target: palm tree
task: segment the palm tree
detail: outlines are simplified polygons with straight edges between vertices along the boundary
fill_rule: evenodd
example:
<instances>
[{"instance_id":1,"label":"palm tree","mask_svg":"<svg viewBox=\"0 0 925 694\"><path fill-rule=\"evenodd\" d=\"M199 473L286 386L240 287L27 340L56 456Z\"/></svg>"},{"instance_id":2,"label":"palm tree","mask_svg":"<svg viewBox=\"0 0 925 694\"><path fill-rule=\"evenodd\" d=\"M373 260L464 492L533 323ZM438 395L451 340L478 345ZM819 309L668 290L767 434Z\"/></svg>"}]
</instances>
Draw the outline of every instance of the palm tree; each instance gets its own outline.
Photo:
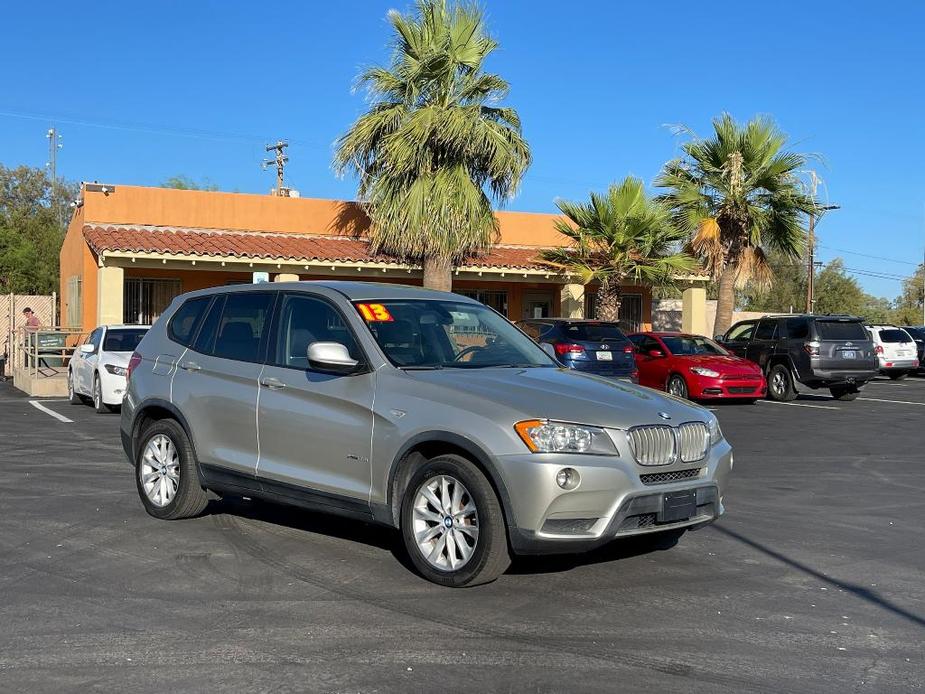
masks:
<instances>
[{"instance_id":1,"label":"palm tree","mask_svg":"<svg viewBox=\"0 0 925 694\"><path fill-rule=\"evenodd\" d=\"M599 282L596 305L595 319L617 322L620 305L620 285L629 281L658 285L669 284L677 273L692 272L696 265L695 259L677 249L686 235L673 224L669 207L647 197L641 180L628 176L621 183L611 185L606 194L592 193L588 203L558 201L557 205L566 218L556 221L557 231L572 240L568 247L545 250L542 255L545 262L565 273L577 276L585 284L595 281Z\"/></svg>"},{"instance_id":2,"label":"palm tree","mask_svg":"<svg viewBox=\"0 0 925 694\"><path fill-rule=\"evenodd\" d=\"M666 164L655 185L669 190L660 198L673 208L677 225L688 234L692 251L700 257L705 268L718 282L718 299L714 334L723 333L730 325L735 302L735 291L750 283L759 287L770 286L773 276L767 257L767 250L777 250L787 259L799 258L805 242L805 231L802 225L803 216L821 211L812 196L805 193L797 174L807 161L805 156L784 150L787 139L769 119L758 117L740 127L728 113L713 121L714 135L708 139L695 138L683 145L683 156Z\"/></svg>"},{"instance_id":3,"label":"palm tree","mask_svg":"<svg viewBox=\"0 0 925 694\"><path fill-rule=\"evenodd\" d=\"M484 61L499 45L486 33L481 11L472 4L447 5L446 0L418 0L413 16L392 10L387 15L395 33L395 47L390 66L367 69L359 80L371 93L372 105L337 142L334 165L339 174L349 170L359 176L359 196L370 218L371 250L423 263L425 287L450 290L453 262L487 251L498 236L498 225L492 209L492 199L500 203L513 196L530 162L530 149L521 135L520 118L514 109L499 105L509 90L503 78L483 71Z\"/></svg>"}]
</instances>

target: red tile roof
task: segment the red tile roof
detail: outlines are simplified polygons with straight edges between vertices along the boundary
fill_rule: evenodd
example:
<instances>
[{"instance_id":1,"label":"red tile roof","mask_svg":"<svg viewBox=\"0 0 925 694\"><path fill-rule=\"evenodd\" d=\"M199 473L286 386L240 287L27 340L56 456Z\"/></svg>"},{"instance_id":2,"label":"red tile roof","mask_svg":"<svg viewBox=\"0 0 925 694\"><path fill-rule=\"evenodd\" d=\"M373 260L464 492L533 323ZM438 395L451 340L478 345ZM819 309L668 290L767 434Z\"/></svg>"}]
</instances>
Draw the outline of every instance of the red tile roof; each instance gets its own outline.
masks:
<instances>
[{"instance_id":1,"label":"red tile roof","mask_svg":"<svg viewBox=\"0 0 925 694\"><path fill-rule=\"evenodd\" d=\"M124 225L85 225L83 229L84 238L92 250L98 254L104 252L156 253L189 256L227 256L307 263L312 261L337 262L368 262L402 264L400 260L390 256L369 254L368 241L345 237L317 236L292 234ZM466 260L462 265L469 267L486 267L537 270L550 269L539 261L537 247L497 246L488 254Z\"/></svg>"}]
</instances>

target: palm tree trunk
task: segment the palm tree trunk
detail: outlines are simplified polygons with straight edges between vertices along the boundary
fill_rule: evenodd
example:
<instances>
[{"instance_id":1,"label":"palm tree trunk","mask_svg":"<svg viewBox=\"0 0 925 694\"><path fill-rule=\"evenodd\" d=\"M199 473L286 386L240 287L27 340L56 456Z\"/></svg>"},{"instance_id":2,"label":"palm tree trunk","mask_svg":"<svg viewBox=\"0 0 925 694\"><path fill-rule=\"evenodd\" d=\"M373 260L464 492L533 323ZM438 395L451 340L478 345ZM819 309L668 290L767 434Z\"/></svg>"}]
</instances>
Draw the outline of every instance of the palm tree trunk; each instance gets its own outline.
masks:
<instances>
[{"instance_id":1,"label":"palm tree trunk","mask_svg":"<svg viewBox=\"0 0 925 694\"><path fill-rule=\"evenodd\" d=\"M713 335L720 335L725 333L731 325L735 302L735 266L731 263L727 263L719 279L718 288L716 315L713 330Z\"/></svg>"},{"instance_id":2,"label":"palm tree trunk","mask_svg":"<svg viewBox=\"0 0 925 694\"><path fill-rule=\"evenodd\" d=\"M452 260L448 258L436 256L428 256L423 259L423 285L425 288L443 291L452 291Z\"/></svg>"},{"instance_id":3,"label":"palm tree trunk","mask_svg":"<svg viewBox=\"0 0 925 694\"><path fill-rule=\"evenodd\" d=\"M608 279L604 278L601 282L596 295L595 315L595 319L610 322L617 322L619 317L619 311L621 303L619 286L611 283Z\"/></svg>"}]
</instances>

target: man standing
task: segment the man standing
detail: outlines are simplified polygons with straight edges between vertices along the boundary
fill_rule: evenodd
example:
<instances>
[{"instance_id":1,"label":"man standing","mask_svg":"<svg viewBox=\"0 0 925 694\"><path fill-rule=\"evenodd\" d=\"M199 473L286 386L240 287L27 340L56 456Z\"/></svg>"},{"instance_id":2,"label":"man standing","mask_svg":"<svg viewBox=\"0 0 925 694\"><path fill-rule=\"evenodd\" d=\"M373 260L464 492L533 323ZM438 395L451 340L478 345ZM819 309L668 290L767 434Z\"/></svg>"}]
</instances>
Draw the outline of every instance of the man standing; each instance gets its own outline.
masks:
<instances>
[{"instance_id":1,"label":"man standing","mask_svg":"<svg viewBox=\"0 0 925 694\"><path fill-rule=\"evenodd\" d=\"M37 331L40 326L40 322L38 316L33 312L31 308L27 307L21 311L26 320L24 327L25 332L33 333Z\"/></svg>"}]
</instances>

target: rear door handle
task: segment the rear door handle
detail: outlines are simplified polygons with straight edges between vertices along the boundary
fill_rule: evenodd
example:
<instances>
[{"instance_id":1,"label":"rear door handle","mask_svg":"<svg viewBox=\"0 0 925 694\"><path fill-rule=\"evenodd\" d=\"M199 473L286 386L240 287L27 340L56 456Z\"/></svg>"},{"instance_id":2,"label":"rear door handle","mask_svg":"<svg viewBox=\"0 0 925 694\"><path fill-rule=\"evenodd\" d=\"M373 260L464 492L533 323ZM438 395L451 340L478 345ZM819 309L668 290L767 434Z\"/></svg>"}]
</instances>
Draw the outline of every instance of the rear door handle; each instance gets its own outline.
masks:
<instances>
[{"instance_id":1,"label":"rear door handle","mask_svg":"<svg viewBox=\"0 0 925 694\"><path fill-rule=\"evenodd\" d=\"M181 368L187 371L193 372L201 370L201 366L198 363L190 361L186 361L179 364L180 368Z\"/></svg>"},{"instance_id":2,"label":"rear door handle","mask_svg":"<svg viewBox=\"0 0 925 694\"><path fill-rule=\"evenodd\" d=\"M260 385L272 389L281 389L286 387L285 383L278 379L273 377L265 377L260 380Z\"/></svg>"}]
</instances>

